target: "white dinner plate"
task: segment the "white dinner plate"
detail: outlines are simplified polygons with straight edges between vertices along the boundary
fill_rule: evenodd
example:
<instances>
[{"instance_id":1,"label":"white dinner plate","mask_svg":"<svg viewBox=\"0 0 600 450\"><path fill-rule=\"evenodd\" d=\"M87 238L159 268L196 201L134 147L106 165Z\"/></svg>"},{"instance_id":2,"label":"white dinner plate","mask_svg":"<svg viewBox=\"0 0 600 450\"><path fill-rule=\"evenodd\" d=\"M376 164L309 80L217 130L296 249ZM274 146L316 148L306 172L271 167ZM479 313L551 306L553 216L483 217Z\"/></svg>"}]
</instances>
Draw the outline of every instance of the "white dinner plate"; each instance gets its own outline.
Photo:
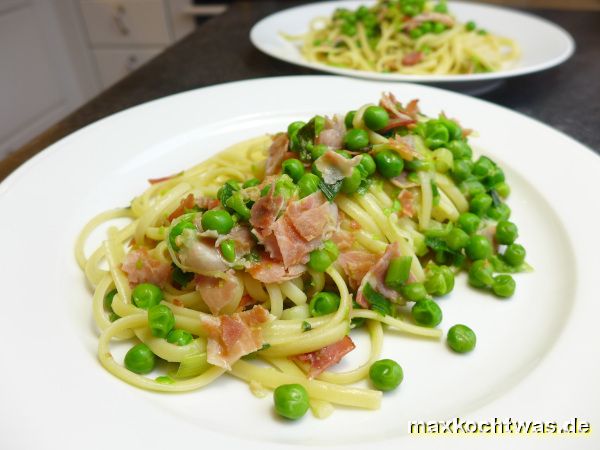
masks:
<instances>
[{"instance_id":1,"label":"white dinner plate","mask_svg":"<svg viewBox=\"0 0 600 450\"><path fill-rule=\"evenodd\" d=\"M290 63L336 74L388 81L401 81L435 83L487 81L527 74L547 69L562 63L571 56L575 48L574 40L569 33L554 23L533 15L498 6L452 1L447 2L450 11L462 24L472 20L480 27L492 33L511 38L520 46L522 54L518 62L512 67L500 71L485 73L442 75L422 75L390 74L335 67L321 63L308 61L300 54L299 43L289 41L282 37L282 32L292 35L299 35L308 31L310 22L317 17L329 17L336 8L345 7L353 10L364 4L374 4L376 1L366 0L364 1L334 1L314 3L287 9L268 16L257 23L251 30L250 39L257 48L268 55Z\"/></svg>"},{"instance_id":2,"label":"white dinner plate","mask_svg":"<svg viewBox=\"0 0 600 450\"><path fill-rule=\"evenodd\" d=\"M59 141L23 165L0 185L0 266L2 270L0 420L0 449L226 448L277 449L288 443L299 447L380 448L479 448L497 441L489 436L466 438L409 435L407 422L451 419L557 421L561 424L573 418L599 425L600 372L597 331L600 314L598 279L600 264L600 212L595 198L600 190L600 158L570 137L520 114L477 99L422 85L387 83L325 76L256 79L200 89L144 104L96 122ZM455 290L442 300L444 334L452 324L466 323L478 333L477 349L466 356L453 353L441 342L411 338L387 330L382 357L397 359L404 368L405 378L399 389L385 395L379 411L338 408L326 421L309 415L295 423L276 419L270 398L254 398L246 384L226 375L201 391L175 395L147 392L126 384L103 369L96 356L98 333L92 318L91 292L74 259L74 239L85 222L100 211L126 204L148 186L147 179L179 172L236 142L265 133L281 131L293 120L306 119L317 113L342 113L377 99L382 91L392 90L402 101L418 97L423 112L433 116L442 110L479 134L471 142L504 167L512 192L508 201L535 272L516 275L517 291L513 298L504 301L467 287L465 275L458 277ZM495 436L512 447L547 448L557 446L598 447L598 433L589 436ZM366 356L362 345L348 357L355 365Z\"/></svg>"}]
</instances>

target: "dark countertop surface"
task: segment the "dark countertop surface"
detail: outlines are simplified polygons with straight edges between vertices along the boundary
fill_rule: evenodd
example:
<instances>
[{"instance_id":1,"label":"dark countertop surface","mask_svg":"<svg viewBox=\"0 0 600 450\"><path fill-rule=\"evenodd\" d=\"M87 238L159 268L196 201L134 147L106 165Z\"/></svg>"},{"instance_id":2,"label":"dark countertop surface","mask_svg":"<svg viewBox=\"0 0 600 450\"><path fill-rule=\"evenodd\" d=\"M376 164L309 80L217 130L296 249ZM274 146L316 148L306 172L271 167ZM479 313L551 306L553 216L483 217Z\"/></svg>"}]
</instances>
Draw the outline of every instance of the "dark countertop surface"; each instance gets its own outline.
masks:
<instances>
[{"instance_id":1,"label":"dark countertop surface","mask_svg":"<svg viewBox=\"0 0 600 450\"><path fill-rule=\"evenodd\" d=\"M70 115L0 162L0 181L25 161L59 139L97 120L127 108L168 95L205 86L232 81L263 77L320 73L273 59L256 50L249 41L249 31L255 22L274 12L306 1L238 1L227 12L204 23L194 32L117 84L103 92ZM528 115L564 132L600 153L600 11L574 11L537 9L527 11L550 20L565 28L575 39L577 48L575 53L568 61L557 67L535 74L508 79L497 89L480 97Z\"/></svg>"}]
</instances>

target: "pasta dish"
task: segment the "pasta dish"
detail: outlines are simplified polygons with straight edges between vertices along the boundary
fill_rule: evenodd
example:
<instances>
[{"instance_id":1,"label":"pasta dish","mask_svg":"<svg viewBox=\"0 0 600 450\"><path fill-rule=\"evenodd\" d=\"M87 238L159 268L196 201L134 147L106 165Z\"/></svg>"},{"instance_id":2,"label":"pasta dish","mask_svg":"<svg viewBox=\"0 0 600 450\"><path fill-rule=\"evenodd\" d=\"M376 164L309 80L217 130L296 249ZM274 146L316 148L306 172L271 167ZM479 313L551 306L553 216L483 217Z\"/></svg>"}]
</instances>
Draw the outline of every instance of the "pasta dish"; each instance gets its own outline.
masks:
<instances>
[{"instance_id":1,"label":"pasta dish","mask_svg":"<svg viewBox=\"0 0 600 450\"><path fill-rule=\"evenodd\" d=\"M511 297L516 289L512 274L527 269L524 247L517 242L518 231L505 200L511 192L502 169L488 156L474 157L469 141L470 131L443 114L431 119L420 112L417 99L403 104L388 92L375 104L367 104L342 116L317 116L289 124L287 131L242 142L181 173L157 179L127 207L103 212L86 224L76 243L76 259L93 289L93 316L100 331L98 359L111 374L135 386L153 391L178 392L203 388L225 373L245 381L257 396L274 389L275 410L285 418L298 419L310 408L317 417L326 417L336 405L378 409L383 392L397 388L403 378L401 363L381 355L383 339L402 339L402 334L441 341L443 313L436 299L453 291L456 273L467 272L469 285L501 298ZM359 366L346 371L330 370L356 347L352 334L365 332L370 338L370 355ZM464 323L448 327L445 339L451 351L462 353L475 349L476 332ZM88 255L85 244L98 227L106 227L106 238ZM124 358L114 356L110 345L119 340L130 343ZM369 388L354 385L367 379Z\"/></svg>"},{"instance_id":2,"label":"pasta dish","mask_svg":"<svg viewBox=\"0 0 600 450\"><path fill-rule=\"evenodd\" d=\"M459 23L449 10L445 0L441 0L436 4L419 0L380 0L371 7L362 5L355 11L338 7L331 17L317 17L311 22L309 31L300 36L283 35L288 39L300 43L302 56L309 61L342 68L384 73L407 74L466 74L499 71L513 66L520 56L519 46L511 39L496 35L478 26L475 22Z\"/></svg>"}]
</instances>

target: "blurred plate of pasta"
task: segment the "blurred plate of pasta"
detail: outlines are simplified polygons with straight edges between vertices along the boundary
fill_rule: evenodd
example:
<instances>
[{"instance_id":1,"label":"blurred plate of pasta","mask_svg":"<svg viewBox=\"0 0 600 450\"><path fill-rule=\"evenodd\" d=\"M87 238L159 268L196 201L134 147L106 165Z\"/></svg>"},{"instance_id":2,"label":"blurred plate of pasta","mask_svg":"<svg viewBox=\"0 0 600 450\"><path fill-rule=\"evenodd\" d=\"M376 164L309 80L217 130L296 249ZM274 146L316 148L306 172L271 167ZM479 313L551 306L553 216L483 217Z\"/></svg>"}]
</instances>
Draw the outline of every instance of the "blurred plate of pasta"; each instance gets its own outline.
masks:
<instances>
[{"instance_id":1,"label":"blurred plate of pasta","mask_svg":"<svg viewBox=\"0 0 600 450\"><path fill-rule=\"evenodd\" d=\"M533 15L502 7L456 1L426 2L418 0L380 1L333 1L309 4L287 9L264 18L251 29L250 38L255 47L272 57L297 65L341 75L391 81L438 83L485 82L542 71L562 63L571 56L575 48L574 40L565 30L553 23Z\"/></svg>"},{"instance_id":2,"label":"blurred plate of pasta","mask_svg":"<svg viewBox=\"0 0 600 450\"><path fill-rule=\"evenodd\" d=\"M0 323L2 333L3 381L0 385L1 446L8 449L33 448L91 449L183 447L200 440L209 448L279 449L288 444L298 448L431 448L432 440L411 435L410 421L518 419L522 420L579 418L595 424L600 418L596 400L600 392L596 338L597 320L600 310L597 295L600 237L596 230L600 211L589 195L600 189L598 156L575 140L528 117L478 99L428 86L325 76L300 76L250 80L203 88L150 102L97 121L56 143L23 165L0 184L0 198L4 300ZM534 272L515 274L519 286L511 299L494 298L468 286L466 273L456 277L456 288L439 301L445 315L438 330L444 337L454 323L467 324L477 331L477 349L469 354L455 354L440 340L415 338L387 327L380 355L401 362L405 379L396 391L383 393L380 409L338 408L324 421L309 414L295 422L280 420L274 414L272 394L257 399L247 384L225 373L203 388L183 393L152 392L124 382L101 367L109 355L99 347L101 332L94 320L93 288L82 273L73 250L81 229L97 213L120 206L133 213L132 199L149 186L148 182L206 161L236 143L282 131L291 123L321 114L331 117L373 100L389 89L406 99L418 99L421 112L434 117L442 110L472 132L468 138L476 154L485 154L502 166L511 189L509 203ZM364 328L352 333L357 348L334 370L345 371L369 358L369 336ZM447 449L463 449L468 441L481 448L497 444L493 436L471 441L446 435L435 437ZM530 437L510 440L513 448L547 448L549 440ZM84 250L89 256L102 241L107 227L92 233ZM113 362L122 363L128 340L112 342ZM144 315L136 314L113 321L139 327ZM595 437L578 437L576 441L591 448ZM157 189L158 199L167 199L175 190ZM108 225L127 226L127 217L121 217ZM367 380L359 382L354 393L370 387ZM261 360L249 360L247 366L264 367ZM563 435L554 442L572 442ZM264 391L254 383L255 394Z\"/></svg>"}]
</instances>

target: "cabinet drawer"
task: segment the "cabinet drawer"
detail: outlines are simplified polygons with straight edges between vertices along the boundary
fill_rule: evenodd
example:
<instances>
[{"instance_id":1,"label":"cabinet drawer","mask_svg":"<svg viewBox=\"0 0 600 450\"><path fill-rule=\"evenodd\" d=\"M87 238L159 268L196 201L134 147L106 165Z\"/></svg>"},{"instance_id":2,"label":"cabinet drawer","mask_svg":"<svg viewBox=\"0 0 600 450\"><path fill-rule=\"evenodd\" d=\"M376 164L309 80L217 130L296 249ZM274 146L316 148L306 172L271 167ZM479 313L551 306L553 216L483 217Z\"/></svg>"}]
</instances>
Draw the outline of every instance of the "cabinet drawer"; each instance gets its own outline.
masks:
<instances>
[{"instance_id":1,"label":"cabinet drawer","mask_svg":"<svg viewBox=\"0 0 600 450\"><path fill-rule=\"evenodd\" d=\"M165 45L171 42L164 6L162 0L81 0L81 11L86 24L89 37L92 45L136 44L141 45Z\"/></svg>"},{"instance_id":2,"label":"cabinet drawer","mask_svg":"<svg viewBox=\"0 0 600 450\"><path fill-rule=\"evenodd\" d=\"M135 70L163 50L162 48L150 48L148 49L100 49L94 50L94 53L103 86L108 87Z\"/></svg>"}]
</instances>

